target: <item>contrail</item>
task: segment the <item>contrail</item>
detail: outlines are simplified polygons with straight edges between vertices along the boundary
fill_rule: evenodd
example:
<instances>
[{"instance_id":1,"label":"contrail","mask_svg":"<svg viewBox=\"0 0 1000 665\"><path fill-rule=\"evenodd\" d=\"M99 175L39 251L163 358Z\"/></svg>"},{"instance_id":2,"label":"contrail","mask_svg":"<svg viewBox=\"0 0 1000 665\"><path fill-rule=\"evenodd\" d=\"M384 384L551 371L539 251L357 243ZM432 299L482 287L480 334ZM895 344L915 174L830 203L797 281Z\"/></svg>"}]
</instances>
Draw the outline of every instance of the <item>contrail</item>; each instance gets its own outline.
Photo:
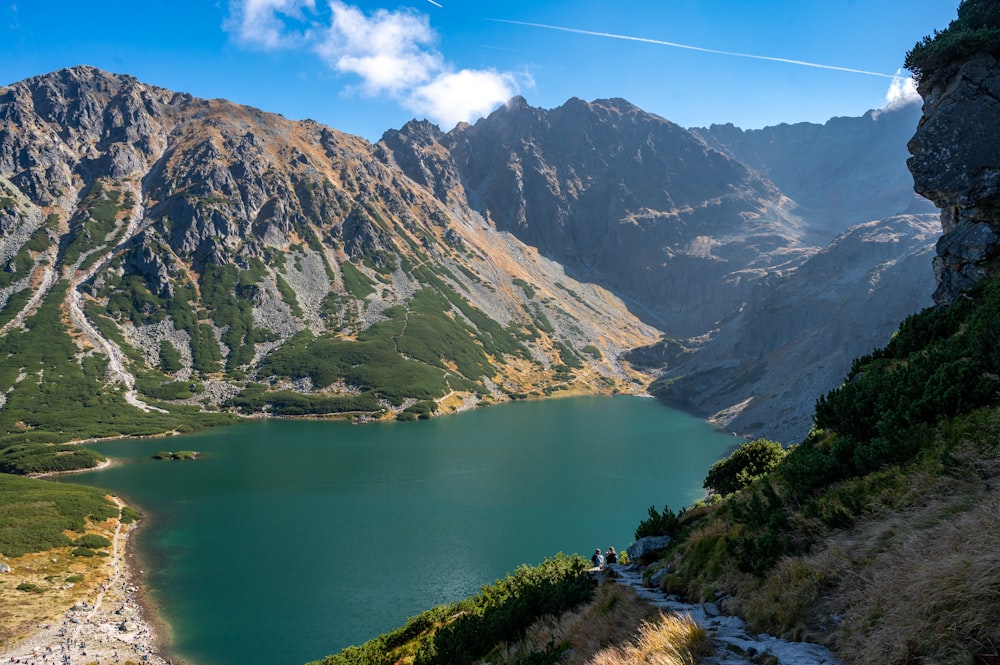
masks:
<instances>
[{"instance_id":1,"label":"contrail","mask_svg":"<svg viewBox=\"0 0 1000 665\"><path fill-rule=\"evenodd\" d=\"M543 24L502 19L489 19L496 22L554 30L573 33L660 45L715 54L777 62L830 70L894 79L898 76L876 72L815 63L791 59L757 55L712 49L660 40L579 29Z\"/></svg>"},{"instance_id":2,"label":"contrail","mask_svg":"<svg viewBox=\"0 0 1000 665\"><path fill-rule=\"evenodd\" d=\"M428 0L429 3L439 8L443 8L443 5L442 5L434 0Z\"/></svg>"}]
</instances>

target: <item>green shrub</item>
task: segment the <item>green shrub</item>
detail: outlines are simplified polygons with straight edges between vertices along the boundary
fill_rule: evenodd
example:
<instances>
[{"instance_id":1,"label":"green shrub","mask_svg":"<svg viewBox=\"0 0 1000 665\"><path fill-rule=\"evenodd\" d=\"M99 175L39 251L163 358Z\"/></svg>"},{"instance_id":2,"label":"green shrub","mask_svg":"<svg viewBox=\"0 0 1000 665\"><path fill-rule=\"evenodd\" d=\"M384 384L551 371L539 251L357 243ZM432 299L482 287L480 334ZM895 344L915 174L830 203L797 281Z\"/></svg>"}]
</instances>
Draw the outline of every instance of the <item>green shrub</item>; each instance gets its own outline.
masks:
<instances>
[{"instance_id":1,"label":"green shrub","mask_svg":"<svg viewBox=\"0 0 1000 665\"><path fill-rule=\"evenodd\" d=\"M68 583L74 584L83 582L85 578L80 574L75 574L67 577L65 580Z\"/></svg>"},{"instance_id":2,"label":"green shrub","mask_svg":"<svg viewBox=\"0 0 1000 665\"><path fill-rule=\"evenodd\" d=\"M111 546L112 542L108 539L102 536L95 534L85 534L73 542L73 546L94 549L94 550Z\"/></svg>"},{"instance_id":3,"label":"green shrub","mask_svg":"<svg viewBox=\"0 0 1000 665\"><path fill-rule=\"evenodd\" d=\"M776 468L787 453L780 443L762 438L760 438L742 445L728 457L713 464L710 468L704 483L705 488L711 488L720 494L725 495L747 487L750 483Z\"/></svg>"},{"instance_id":4,"label":"green shrub","mask_svg":"<svg viewBox=\"0 0 1000 665\"><path fill-rule=\"evenodd\" d=\"M32 593L41 593L44 589L32 583L22 582L16 588L16 590Z\"/></svg>"},{"instance_id":5,"label":"green shrub","mask_svg":"<svg viewBox=\"0 0 1000 665\"><path fill-rule=\"evenodd\" d=\"M662 536L667 535L674 536L678 523L678 515L665 505L662 513L658 512L653 505L648 508L648 518L641 521L635 531L635 536L636 540L650 536Z\"/></svg>"},{"instance_id":6,"label":"green shrub","mask_svg":"<svg viewBox=\"0 0 1000 665\"><path fill-rule=\"evenodd\" d=\"M165 372L170 373L176 372L183 368L181 354L169 340L163 339L160 344L159 357L160 369Z\"/></svg>"},{"instance_id":7,"label":"green shrub","mask_svg":"<svg viewBox=\"0 0 1000 665\"><path fill-rule=\"evenodd\" d=\"M78 547L73 549L71 553L73 557L84 557L89 558L94 556L98 553L93 550L93 549L85 547Z\"/></svg>"}]
</instances>

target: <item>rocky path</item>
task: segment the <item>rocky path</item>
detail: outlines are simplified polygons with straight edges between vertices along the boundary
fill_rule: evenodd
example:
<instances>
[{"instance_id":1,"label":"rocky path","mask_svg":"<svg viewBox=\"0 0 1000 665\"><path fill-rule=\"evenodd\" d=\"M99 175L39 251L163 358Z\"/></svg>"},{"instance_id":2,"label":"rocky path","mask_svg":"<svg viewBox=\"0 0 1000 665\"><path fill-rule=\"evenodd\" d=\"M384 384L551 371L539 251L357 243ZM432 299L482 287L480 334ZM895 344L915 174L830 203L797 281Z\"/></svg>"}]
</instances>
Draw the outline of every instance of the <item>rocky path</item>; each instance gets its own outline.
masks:
<instances>
[{"instance_id":1,"label":"rocky path","mask_svg":"<svg viewBox=\"0 0 1000 665\"><path fill-rule=\"evenodd\" d=\"M764 662L780 665L841 665L828 648L816 644L801 642L791 642L766 634L754 634L747 631L744 621L738 617L723 615L714 603L692 604L681 602L678 597L665 594L661 590L642 586L642 568L637 566L614 566L615 577L609 575L607 579L621 585L631 587L643 600L667 613L688 614L700 626L706 629L716 645L716 654L702 661L710 665L753 665ZM762 656L771 656L769 660L761 660Z\"/></svg>"}]
</instances>

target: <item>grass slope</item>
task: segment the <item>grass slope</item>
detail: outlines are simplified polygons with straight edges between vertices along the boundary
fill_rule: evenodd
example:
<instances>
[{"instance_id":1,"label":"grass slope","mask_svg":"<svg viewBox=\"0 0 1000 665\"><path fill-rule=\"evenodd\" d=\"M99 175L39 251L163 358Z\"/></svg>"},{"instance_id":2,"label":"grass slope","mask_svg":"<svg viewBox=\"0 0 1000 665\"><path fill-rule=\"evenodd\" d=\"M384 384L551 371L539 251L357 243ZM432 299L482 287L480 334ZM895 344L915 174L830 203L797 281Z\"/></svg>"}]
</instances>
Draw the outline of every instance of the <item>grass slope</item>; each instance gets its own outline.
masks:
<instances>
[{"instance_id":1,"label":"grass slope","mask_svg":"<svg viewBox=\"0 0 1000 665\"><path fill-rule=\"evenodd\" d=\"M21 478L16 476L0 473L0 553L7 557L15 558L31 552L39 552L72 545L74 540L65 534L68 530L83 533L89 520L100 521L119 516L119 508L106 498L107 491L88 487Z\"/></svg>"}]
</instances>

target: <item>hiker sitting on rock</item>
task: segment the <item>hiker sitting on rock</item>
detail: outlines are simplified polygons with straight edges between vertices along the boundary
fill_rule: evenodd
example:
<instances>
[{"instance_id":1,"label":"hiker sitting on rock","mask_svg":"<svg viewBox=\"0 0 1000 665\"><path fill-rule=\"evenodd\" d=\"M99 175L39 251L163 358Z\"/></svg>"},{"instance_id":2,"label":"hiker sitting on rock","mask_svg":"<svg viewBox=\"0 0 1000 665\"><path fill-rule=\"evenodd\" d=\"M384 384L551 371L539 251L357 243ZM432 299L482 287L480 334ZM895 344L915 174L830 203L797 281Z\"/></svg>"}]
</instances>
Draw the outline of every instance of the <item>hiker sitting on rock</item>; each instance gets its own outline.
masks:
<instances>
[{"instance_id":1,"label":"hiker sitting on rock","mask_svg":"<svg viewBox=\"0 0 1000 665\"><path fill-rule=\"evenodd\" d=\"M605 563L605 557L601 552L600 548L597 548L592 556L592 561L594 566L598 568L603 568Z\"/></svg>"},{"instance_id":2,"label":"hiker sitting on rock","mask_svg":"<svg viewBox=\"0 0 1000 665\"><path fill-rule=\"evenodd\" d=\"M618 556L613 546L609 546L608 551L606 555L606 560L607 564L618 564Z\"/></svg>"}]
</instances>

